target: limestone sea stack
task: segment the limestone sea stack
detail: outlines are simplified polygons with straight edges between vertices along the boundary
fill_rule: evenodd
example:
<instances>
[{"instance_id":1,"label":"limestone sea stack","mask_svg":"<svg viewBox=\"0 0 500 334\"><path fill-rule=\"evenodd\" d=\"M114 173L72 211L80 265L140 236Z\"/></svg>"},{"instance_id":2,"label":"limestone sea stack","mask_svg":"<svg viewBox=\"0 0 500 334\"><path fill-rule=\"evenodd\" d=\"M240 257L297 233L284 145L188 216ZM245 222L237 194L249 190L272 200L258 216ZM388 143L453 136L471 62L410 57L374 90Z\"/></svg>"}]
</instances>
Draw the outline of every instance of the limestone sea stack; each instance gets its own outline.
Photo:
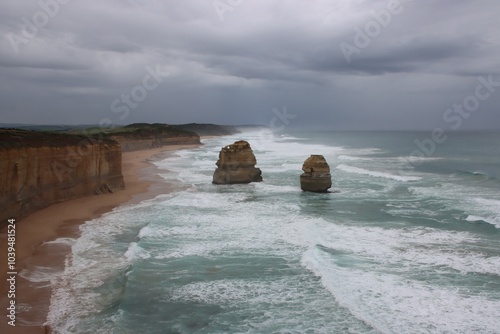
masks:
<instances>
[{"instance_id":1,"label":"limestone sea stack","mask_svg":"<svg viewBox=\"0 0 500 334\"><path fill-rule=\"evenodd\" d=\"M302 169L304 173L300 177L301 188L303 191L318 192L326 192L332 186L330 170L329 166L325 159L322 155L311 155L304 163Z\"/></svg>"},{"instance_id":2,"label":"limestone sea stack","mask_svg":"<svg viewBox=\"0 0 500 334\"><path fill-rule=\"evenodd\" d=\"M218 168L214 171L213 180L213 184L230 184L243 183L258 182L262 181L261 170L255 167L256 163L256 159L251 148L249 143L245 141L236 141L235 143L224 147L220 150L219 158L216 164Z\"/></svg>"}]
</instances>

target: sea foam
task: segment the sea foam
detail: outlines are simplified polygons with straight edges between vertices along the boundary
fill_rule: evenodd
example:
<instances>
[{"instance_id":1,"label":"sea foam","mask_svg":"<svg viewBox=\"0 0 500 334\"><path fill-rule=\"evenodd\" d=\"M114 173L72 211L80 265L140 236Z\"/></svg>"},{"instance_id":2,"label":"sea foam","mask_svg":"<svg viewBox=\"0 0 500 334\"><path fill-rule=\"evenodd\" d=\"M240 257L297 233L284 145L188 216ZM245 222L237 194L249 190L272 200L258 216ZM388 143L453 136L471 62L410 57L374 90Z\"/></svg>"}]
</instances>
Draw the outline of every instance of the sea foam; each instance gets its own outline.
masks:
<instances>
[{"instance_id":1,"label":"sea foam","mask_svg":"<svg viewBox=\"0 0 500 334\"><path fill-rule=\"evenodd\" d=\"M390 179L403 182L416 181L421 180L421 177L413 176L403 176L382 172L366 170L366 169L341 164L335 167L338 169L350 173L373 176L374 177L378 177Z\"/></svg>"},{"instance_id":2,"label":"sea foam","mask_svg":"<svg viewBox=\"0 0 500 334\"><path fill-rule=\"evenodd\" d=\"M316 249L311 249L302 258L302 264L320 277L322 283L332 294L339 303L359 318L363 320L382 333L470 333L474 332L489 333L496 333L498 322L490 315L495 313L500 307L500 301L490 299L480 296L464 296L459 292L449 288L433 286L417 280L409 280L396 275L375 270L368 270L349 268L340 265L328 254Z\"/></svg>"},{"instance_id":3,"label":"sea foam","mask_svg":"<svg viewBox=\"0 0 500 334\"><path fill-rule=\"evenodd\" d=\"M56 283L48 322L61 332L91 331L97 333L147 330L151 332L180 331L202 325L206 332L246 332L279 333L283 331L321 333L495 333L498 327L499 292L493 288L500 277L500 256L494 243L488 244L484 234L477 232L473 223L454 229L451 223L498 217L498 201L495 192L481 187L454 183L457 176L444 179L442 175L416 172L400 175L394 172L398 157L376 157L391 152L374 148L356 149L294 141L290 138L276 138L256 132L243 137L250 141L264 174L264 182L255 184L216 186L210 183L220 147L241 138L241 134L207 140L202 148L177 152L176 155L155 163L168 181L182 180L187 189L129 207L122 207L82 227L82 237L75 242L64 273ZM348 161L332 170L333 182L343 190L338 194L303 194L298 184L301 165L310 154L324 154L331 166ZM492 234L495 229L481 228Z\"/></svg>"}]
</instances>

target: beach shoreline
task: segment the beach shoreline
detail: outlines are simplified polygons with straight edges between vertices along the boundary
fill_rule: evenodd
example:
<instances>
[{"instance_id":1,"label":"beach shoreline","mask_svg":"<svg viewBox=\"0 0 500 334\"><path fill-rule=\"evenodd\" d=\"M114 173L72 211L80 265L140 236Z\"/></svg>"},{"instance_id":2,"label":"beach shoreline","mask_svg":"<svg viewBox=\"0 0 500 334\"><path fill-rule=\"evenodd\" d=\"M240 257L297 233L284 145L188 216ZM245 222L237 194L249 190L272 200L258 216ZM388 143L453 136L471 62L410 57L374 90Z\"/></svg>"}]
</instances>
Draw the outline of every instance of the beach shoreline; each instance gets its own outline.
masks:
<instances>
[{"instance_id":1,"label":"beach shoreline","mask_svg":"<svg viewBox=\"0 0 500 334\"><path fill-rule=\"evenodd\" d=\"M157 169L150 161L158 160L178 150L198 147L200 145L171 145L158 148L122 153L122 172L125 183L125 189L111 194L87 196L54 204L36 212L16 223L16 270L18 274L16 280L16 305L23 310L16 318L16 327L7 324L8 319L5 315L0 322L0 333L21 333L25 334L38 333L49 333L48 327L44 327L45 320L49 310L51 291L50 285L45 282L41 284L34 283L19 275L23 270L28 271L30 267L47 268L54 270L64 270L64 263L66 256L71 250L71 246L59 247L55 252L53 246L50 251L44 246L54 240L61 238L75 239L80 235L79 226L87 221L98 217L121 205L137 203L156 196L161 193L168 193L172 191L172 187L166 183L149 168ZM0 272L0 289L2 293L0 301L0 307L5 311L9 301L7 297L7 227L0 229L0 262L3 268Z\"/></svg>"}]
</instances>

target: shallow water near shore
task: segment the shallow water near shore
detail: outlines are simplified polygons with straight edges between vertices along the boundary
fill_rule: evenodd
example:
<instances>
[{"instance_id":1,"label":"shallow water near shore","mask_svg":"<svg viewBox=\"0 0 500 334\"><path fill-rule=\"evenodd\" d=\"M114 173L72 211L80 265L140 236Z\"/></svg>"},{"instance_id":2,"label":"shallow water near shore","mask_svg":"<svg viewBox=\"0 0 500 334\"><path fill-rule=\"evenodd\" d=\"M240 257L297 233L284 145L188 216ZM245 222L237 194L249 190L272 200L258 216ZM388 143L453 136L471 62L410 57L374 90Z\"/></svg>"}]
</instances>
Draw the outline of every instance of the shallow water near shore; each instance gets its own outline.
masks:
<instances>
[{"instance_id":1,"label":"shallow water near shore","mask_svg":"<svg viewBox=\"0 0 500 334\"><path fill-rule=\"evenodd\" d=\"M53 291L48 321L56 333L444 333L497 333L500 326L500 136L497 132L454 134L430 156L424 156L411 168L400 168L406 157L417 148L414 139L425 139L426 133L294 133L279 135L259 131L206 140L203 147L177 152L174 156L155 162L163 178L177 186L179 190L134 205L122 206L99 218L80 226L82 236L71 242L72 251L66 260L64 273L52 281ZM212 185L211 180L220 148L239 139L250 141L265 181L246 185ZM318 194L301 192L298 182L302 163L311 154L323 154L330 164L335 193ZM68 244L68 240L53 241Z\"/></svg>"}]
</instances>

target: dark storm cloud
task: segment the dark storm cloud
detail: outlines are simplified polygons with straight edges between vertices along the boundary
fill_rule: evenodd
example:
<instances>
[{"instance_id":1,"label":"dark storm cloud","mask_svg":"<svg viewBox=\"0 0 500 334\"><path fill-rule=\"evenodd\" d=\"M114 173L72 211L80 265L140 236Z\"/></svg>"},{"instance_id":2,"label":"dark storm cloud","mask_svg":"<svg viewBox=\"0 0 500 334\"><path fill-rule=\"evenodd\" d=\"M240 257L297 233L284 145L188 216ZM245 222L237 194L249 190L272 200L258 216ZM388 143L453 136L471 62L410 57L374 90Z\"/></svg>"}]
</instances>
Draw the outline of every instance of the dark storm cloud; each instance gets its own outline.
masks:
<instances>
[{"instance_id":1,"label":"dark storm cloud","mask_svg":"<svg viewBox=\"0 0 500 334\"><path fill-rule=\"evenodd\" d=\"M1 0L0 31L3 37L0 43L0 110L3 122L56 123L97 123L105 117L122 124L138 121L179 122L200 121L222 123L268 123L273 116L272 109L285 107L297 115L296 125L321 125L342 128L426 128L439 126L445 109L472 93L479 77L493 74L499 82L500 26L498 19L500 4L495 0L472 1L402 0L387 22L371 35L367 46L356 44L356 35L377 23L376 17L391 9L391 1L338 0L250 1L170 1L148 0L109 1L49 0L16 2ZM133 92L155 66L168 75L122 120L111 106L113 101ZM500 89L481 105L485 110L464 124L475 128L498 123L498 113L494 111L500 100ZM357 48L348 62L341 47L343 42ZM39 27L28 26L36 19L42 20Z\"/></svg>"},{"instance_id":2,"label":"dark storm cloud","mask_svg":"<svg viewBox=\"0 0 500 334\"><path fill-rule=\"evenodd\" d=\"M335 57L331 57L330 54L315 54L309 61L309 65L316 70L321 71L326 71L370 75L377 75L389 73L436 72L436 70L442 72L447 71L451 74L458 74L461 70L458 65L455 69L443 68L437 70L435 64L442 64L467 61L467 57L474 57L474 49L477 49L479 43L478 41L465 38L457 38L454 40L420 40L416 39L402 45L392 45L388 43L382 46L375 46L371 49L356 55L351 63L347 63L344 58L339 54Z\"/></svg>"}]
</instances>

